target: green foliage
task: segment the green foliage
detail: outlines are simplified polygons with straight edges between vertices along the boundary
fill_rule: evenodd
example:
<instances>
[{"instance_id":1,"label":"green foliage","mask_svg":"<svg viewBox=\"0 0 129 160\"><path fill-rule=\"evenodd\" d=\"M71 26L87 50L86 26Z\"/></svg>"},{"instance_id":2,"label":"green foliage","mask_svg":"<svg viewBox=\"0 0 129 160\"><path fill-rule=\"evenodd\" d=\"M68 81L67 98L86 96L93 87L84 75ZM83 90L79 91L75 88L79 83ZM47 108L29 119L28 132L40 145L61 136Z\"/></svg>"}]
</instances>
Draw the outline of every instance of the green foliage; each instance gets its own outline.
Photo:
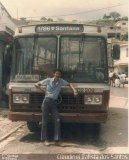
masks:
<instances>
[{"instance_id":1,"label":"green foliage","mask_svg":"<svg viewBox=\"0 0 129 160\"><path fill-rule=\"evenodd\" d=\"M128 32L122 36L122 40L127 41L128 41Z\"/></svg>"},{"instance_id":2,"label":"green foliage","mask_svg":"<svg viewBox=\"0 0 129 160\"><path fill-rule=\"evenodd\" d=\"M48 18L47 21L52 22L54 20L52 18Z\"/></svg>"},{"instance_id":3,"label":"green foliage","mask_svg":"<svg viewBox=\"0 0 129 160\"><path fill-rule=\"evenodd\" d=\"M40 21L41 20L42 21L46 21L53 22L53 19L52 18L48 18L48 19L45 17L41 17Z\"/></svg>"},{"instance_id":4,"label":"green foliage","mask_svg":"<svg viewBox=\"0 0 129 160\"><path fill-rule=\"evenodd\" d=\"M26 21L26 17L21 17L20 20L22 21Z\"/></svg>"},{"instance_id":5,"label":"green foliage","mask_svg":"<svg viewBox=\"0 0 129 160\"><path fill-rule=\"evenodd\" d=\"M88 24L98 25L107 26L113 26L117 21L122 20L128 20L128 17L127 16L123 17L121 17L121 15L117 12L112 12L110 13L108 14L110 15L104 14L102 18L103 19L93 20L88 22Z\"/></svg>"},{"instance_id":6,"label":"green foliage","mask_svg":"<svg viewBox=\"0 0 129 160\"><path fill-rule=\"evenodd\" d=\"M112 20L116 20L120 17L122 16L117 12L112 12L108 15L114 19Z\"/></svg>"},{"instance_id":7,"label":"green foliage","mask_svg":"<svg viewBox=\"0 0 129 160\"><path fill-rule=\"evenodd\" d=\"M110 19L112 17L109 15L104 14L103 19Z\"/></svg>"},{"instance_id":8,"label":"green foliage","mask_svg":"<svg viewBox=\"0 0 129 160\"><path fill-rule=\"evenodd\" d=\"M100 19L101 20L97 20L96 24L99 25L107 26L111 26L115 24L115 21L107 19L104 20Z\"/></svg>"},{"instance_id":9,"label":"green foliage","mask_svg":"<svg viewBox=\"0 0 129 160\"><path fill-rule=\"evenodd\" d=\"M47 21L47 18L45 17L41 17L41 19L39 20L46 21Z\"/></svg>"},{"instance_id":10,"label":"green foliage","mask_svg":"<svg viewBox=\"0 0 129 160\"><path fill-rule=\"evenodd\" d=\"M113 26L116 22L112 20L108 19L97 19L99 20L89 21L88 24L95 25L109 26Z\"/></svg>"},{"instance_id":11,"label":"green foliage","mask_svg":"<svg viewBox=\"0 0 129 160\"><path fill-rule=\"evenodd\" d=\"M124 17L122 17L121 20L125 20L128 21L128 17L126 16Z\"/></svg>"}]
</instances>

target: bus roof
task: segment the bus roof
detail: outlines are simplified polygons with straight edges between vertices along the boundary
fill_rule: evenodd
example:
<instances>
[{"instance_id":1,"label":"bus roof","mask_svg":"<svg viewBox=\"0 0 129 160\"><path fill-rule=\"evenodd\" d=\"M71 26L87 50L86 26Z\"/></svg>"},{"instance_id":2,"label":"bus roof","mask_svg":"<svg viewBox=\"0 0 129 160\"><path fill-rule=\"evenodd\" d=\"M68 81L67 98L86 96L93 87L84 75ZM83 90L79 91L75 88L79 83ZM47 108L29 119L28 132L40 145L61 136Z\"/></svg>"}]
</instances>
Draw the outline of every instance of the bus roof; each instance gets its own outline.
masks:
<instances>
[{"instance_id":1,"label":"bus roof","mask_svg":"<svg viewBox=\"0 0 129 160\"><path fill-rule=\"evenodd\" d=\"M106 31L104 27L103 26L95 25L80 24L76 23L77 24L73 23L38 23L40 24L30 25L26 25L18 27L15 32L15 36L35 34L79 34L84 33L94 35L108 36L104 33L106 33Z\"/></svg>"}]
</instances>

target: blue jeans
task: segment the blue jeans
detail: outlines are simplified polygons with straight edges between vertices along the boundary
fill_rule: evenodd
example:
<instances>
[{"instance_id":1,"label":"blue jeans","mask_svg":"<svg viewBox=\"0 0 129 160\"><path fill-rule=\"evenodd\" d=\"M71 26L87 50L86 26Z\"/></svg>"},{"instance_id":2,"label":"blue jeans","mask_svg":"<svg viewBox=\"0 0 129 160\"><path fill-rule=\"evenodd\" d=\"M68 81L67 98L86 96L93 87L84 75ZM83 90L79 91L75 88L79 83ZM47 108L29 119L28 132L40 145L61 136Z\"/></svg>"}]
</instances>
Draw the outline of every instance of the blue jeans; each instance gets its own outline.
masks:
<instances>
[{"instance_id":1,"label":"blue jeans","mask_svg":"<svg viewBox=\"0 0 129 160\"><path fill-rule=\"evenodd\" d=\"M60 140L60 134L61 136L60 127L60 119L58 111L55 100L51 99L46 97L47 98L44 98L41 108L42 110L42 121L41 136L41 141L49 139L48 138L48 131L47 133L48 123L49 114L50 112L54 121L54 140Z\"/></svg>"}]
</instances>

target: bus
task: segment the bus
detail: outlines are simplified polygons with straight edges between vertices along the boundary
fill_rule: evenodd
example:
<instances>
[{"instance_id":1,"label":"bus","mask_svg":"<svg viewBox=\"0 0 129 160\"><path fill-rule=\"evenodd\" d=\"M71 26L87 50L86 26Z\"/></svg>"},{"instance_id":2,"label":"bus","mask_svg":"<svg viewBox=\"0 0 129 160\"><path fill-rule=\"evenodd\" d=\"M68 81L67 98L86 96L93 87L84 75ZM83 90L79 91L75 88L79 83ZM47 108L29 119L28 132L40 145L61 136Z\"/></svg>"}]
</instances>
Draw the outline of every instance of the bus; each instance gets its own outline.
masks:
<instances>
[{"instance_id":1,"label":"bus","mask_svg":"<svg viewBox=\"0 0 129 160\"><path fill-rule=\"evenodd\" d=\"M105 123L107 120L109 106L110 90L108 75L107 41L107 36L103 31L100 26L87 25L83 24L63 23L46 23L44 24L29 25L18 27L16 30L14 38L13 47L12 67L10 83L9 84L9 119L13 121L26 121L28 128L32 131L39 127L41 120L42 114L41 110L41 106L44 96L42 92L35 88L34 84L39 81L52 76L53 69L58 68L62 70L63 74L63 78L74 85L77 90L79 95L76 97L74 97L72 91L67 87L62 87L60 94L57 101L57 106L59 111L60 117L62 122L87 123L97 123L95 124Z\"/></svg>"}]
</instances>

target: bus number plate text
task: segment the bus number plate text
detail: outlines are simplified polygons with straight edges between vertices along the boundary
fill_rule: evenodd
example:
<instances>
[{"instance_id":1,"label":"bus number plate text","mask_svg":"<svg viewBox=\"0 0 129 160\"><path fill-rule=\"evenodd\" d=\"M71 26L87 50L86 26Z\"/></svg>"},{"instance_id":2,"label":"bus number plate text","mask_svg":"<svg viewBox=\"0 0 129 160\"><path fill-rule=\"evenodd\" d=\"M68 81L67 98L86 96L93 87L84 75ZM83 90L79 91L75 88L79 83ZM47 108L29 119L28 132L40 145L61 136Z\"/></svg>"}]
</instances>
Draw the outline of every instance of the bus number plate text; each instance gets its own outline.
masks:
<instances>
[{"instance_id":1,"label":"bus number plate text","mask_svg":"<svg viewBox=\"0 0 129 160\"><path fill-rule=\"evenodd\" d=\"M77 88L77 91L81 93L94 93L95 91L95 89L93 88Z\"/></svg>"}]
</instances>

